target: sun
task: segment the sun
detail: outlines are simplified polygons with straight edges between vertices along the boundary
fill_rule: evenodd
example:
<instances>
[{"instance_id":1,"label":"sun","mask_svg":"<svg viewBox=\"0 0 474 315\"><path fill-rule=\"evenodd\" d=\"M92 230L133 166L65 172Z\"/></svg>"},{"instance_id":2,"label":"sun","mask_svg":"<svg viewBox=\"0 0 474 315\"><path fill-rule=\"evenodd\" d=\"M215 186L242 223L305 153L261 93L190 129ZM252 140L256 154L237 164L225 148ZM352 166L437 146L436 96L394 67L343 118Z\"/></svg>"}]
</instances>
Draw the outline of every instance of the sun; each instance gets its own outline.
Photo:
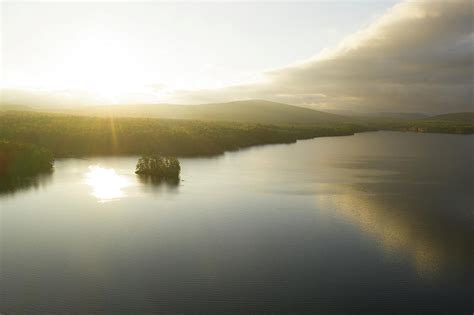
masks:
<instances>
[{"instance_id":1,"label":"sun","mask_svg":"<svg viewBox=\"0 0 474 315\"><path fill-rule=\"evenodd\" d=\"M147 75L143 71L140 62L129 50L129 43L125 37L112 33L88 33L81 36L71 44L63 46L62 60L58 61L60 64L55 68L54 75L55 79L50 82L46 82L48 88L56 90L60 89L65 90L78 90L89 95L94 95L97 99L103 103L117 103L121 101L128 95L135 93L140 93L140 90L143 85L143 78Z\"/></svg>"}]
</instances>

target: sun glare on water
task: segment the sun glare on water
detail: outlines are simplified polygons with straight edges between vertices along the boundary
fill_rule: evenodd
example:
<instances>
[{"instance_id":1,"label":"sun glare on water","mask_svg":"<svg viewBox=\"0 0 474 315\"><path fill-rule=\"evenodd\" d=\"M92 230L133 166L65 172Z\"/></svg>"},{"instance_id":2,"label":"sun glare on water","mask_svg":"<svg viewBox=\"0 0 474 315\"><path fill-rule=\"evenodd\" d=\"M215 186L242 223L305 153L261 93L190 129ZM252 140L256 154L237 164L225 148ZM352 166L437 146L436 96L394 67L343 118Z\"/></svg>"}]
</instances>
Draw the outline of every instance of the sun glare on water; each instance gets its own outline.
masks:
<instances>
[{"instance_id":1,"label":"sun glare on water","mask_svg":"<svg viewBox=\"0 0 474 315\"><path fill-rule=\"evenodd\" d=\"M100 202L104 202L121 199L125 196L123 189L131 185L131 183L124 177L116 173L114 169L105 168L95 165L93 166L89 166L88 171L85 175L85 181L92 189L91 195L95 196Z\"/></svg>"}]
</instances>

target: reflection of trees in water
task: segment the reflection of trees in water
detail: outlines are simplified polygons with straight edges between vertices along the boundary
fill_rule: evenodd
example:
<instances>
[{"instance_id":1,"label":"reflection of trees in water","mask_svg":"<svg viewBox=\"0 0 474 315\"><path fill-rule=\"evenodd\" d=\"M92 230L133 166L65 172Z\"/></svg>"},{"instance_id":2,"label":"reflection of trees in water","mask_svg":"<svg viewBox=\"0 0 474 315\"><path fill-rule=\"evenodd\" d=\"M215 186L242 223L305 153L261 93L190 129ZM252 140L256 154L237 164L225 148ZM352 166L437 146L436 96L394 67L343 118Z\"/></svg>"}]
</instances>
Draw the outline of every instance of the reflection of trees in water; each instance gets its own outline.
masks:
<instances>
[{"instance_id":1,"label":"reflection of trees in water","mask_svg":"<svg viewBox=\"0 0 474 315\"><path fill-rule=\"evenodd\" d=\"M0 195L8 195L13 194L19 191L33 189L37 189L42 186L46 184L51 180L52 170L41 173L33 176L4 176L0 178Z\"/></svg>"},{"instance_id":2,"label":"reflection of trees in water","mask_svg":"<svg viewBox=\"0 0 474 315\"><path fill-rule=\"evenodd\" d=\"M177 191L180 184L180 178L169 178L165 179L147 175L137 175L137 177L140 183L142 183L145 188L145 189L149 190L160 191L164 190L171 191Z\"/></svg>"},{"instance_id":3,"label":"reflection of trees in water","mask_svg":"<svg viewBox=\"0 0 474 315\"><path fill-rule=\"evenodd\" d=\"M53 156L51 152L43 148L34 145L11 142L4 140L0 140L0 194L10 194L20 189L25 189L33 187L39 187L46 179L46 175L50 174L54 163Z\"/></svg>"}]
</instances>

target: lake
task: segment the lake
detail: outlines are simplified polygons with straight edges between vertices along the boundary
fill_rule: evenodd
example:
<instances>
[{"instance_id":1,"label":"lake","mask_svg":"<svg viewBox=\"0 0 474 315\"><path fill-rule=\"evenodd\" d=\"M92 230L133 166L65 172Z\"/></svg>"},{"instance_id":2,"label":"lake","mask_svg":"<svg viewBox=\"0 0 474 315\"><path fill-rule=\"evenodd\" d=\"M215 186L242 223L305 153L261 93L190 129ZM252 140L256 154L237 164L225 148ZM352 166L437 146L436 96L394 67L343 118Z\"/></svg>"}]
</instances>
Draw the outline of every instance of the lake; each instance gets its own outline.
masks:
<instances>
[{"instance_id":1,"label":"lake","mask_svg":"<svg viewBox=\"0 0 474 315\"><path fill-rule=\"evenodd\" d=\"M181 158L181 181L177 184L157 184L142 180L133 173L138 157L106 157L56 160L53 174L40 177L34 184L0 193L1 246L0 271L0 313L134 313L160 312L185 313L265 312L338 313L369 312L472 314L473 283L473 166L474 136L385 132L369 132L353 136L320 138L290 144L259 146L210 158Z\"/></svg>"}]
</instances>

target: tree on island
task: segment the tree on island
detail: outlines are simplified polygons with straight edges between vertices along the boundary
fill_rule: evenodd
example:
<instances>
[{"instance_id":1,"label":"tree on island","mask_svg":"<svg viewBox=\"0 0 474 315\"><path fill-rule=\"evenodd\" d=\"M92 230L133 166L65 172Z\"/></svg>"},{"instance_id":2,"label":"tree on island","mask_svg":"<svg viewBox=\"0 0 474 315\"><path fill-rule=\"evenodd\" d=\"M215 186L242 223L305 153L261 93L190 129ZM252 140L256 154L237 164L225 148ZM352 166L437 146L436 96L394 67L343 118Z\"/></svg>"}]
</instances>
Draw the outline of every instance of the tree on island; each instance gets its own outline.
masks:
<instances>
[{"instance_id":1,"label":"tree on island","mask_svg":"<svg viewBox=\"0 0 474 315\"><path fill-rule=\"evenodd\" d=\"M157 179L178 179L180 174L180 164L177 158L173 157L149 156L142 156L138 161L135 173L141 175L145 175L150 176Z\"/></svg>"}]
</instances>

